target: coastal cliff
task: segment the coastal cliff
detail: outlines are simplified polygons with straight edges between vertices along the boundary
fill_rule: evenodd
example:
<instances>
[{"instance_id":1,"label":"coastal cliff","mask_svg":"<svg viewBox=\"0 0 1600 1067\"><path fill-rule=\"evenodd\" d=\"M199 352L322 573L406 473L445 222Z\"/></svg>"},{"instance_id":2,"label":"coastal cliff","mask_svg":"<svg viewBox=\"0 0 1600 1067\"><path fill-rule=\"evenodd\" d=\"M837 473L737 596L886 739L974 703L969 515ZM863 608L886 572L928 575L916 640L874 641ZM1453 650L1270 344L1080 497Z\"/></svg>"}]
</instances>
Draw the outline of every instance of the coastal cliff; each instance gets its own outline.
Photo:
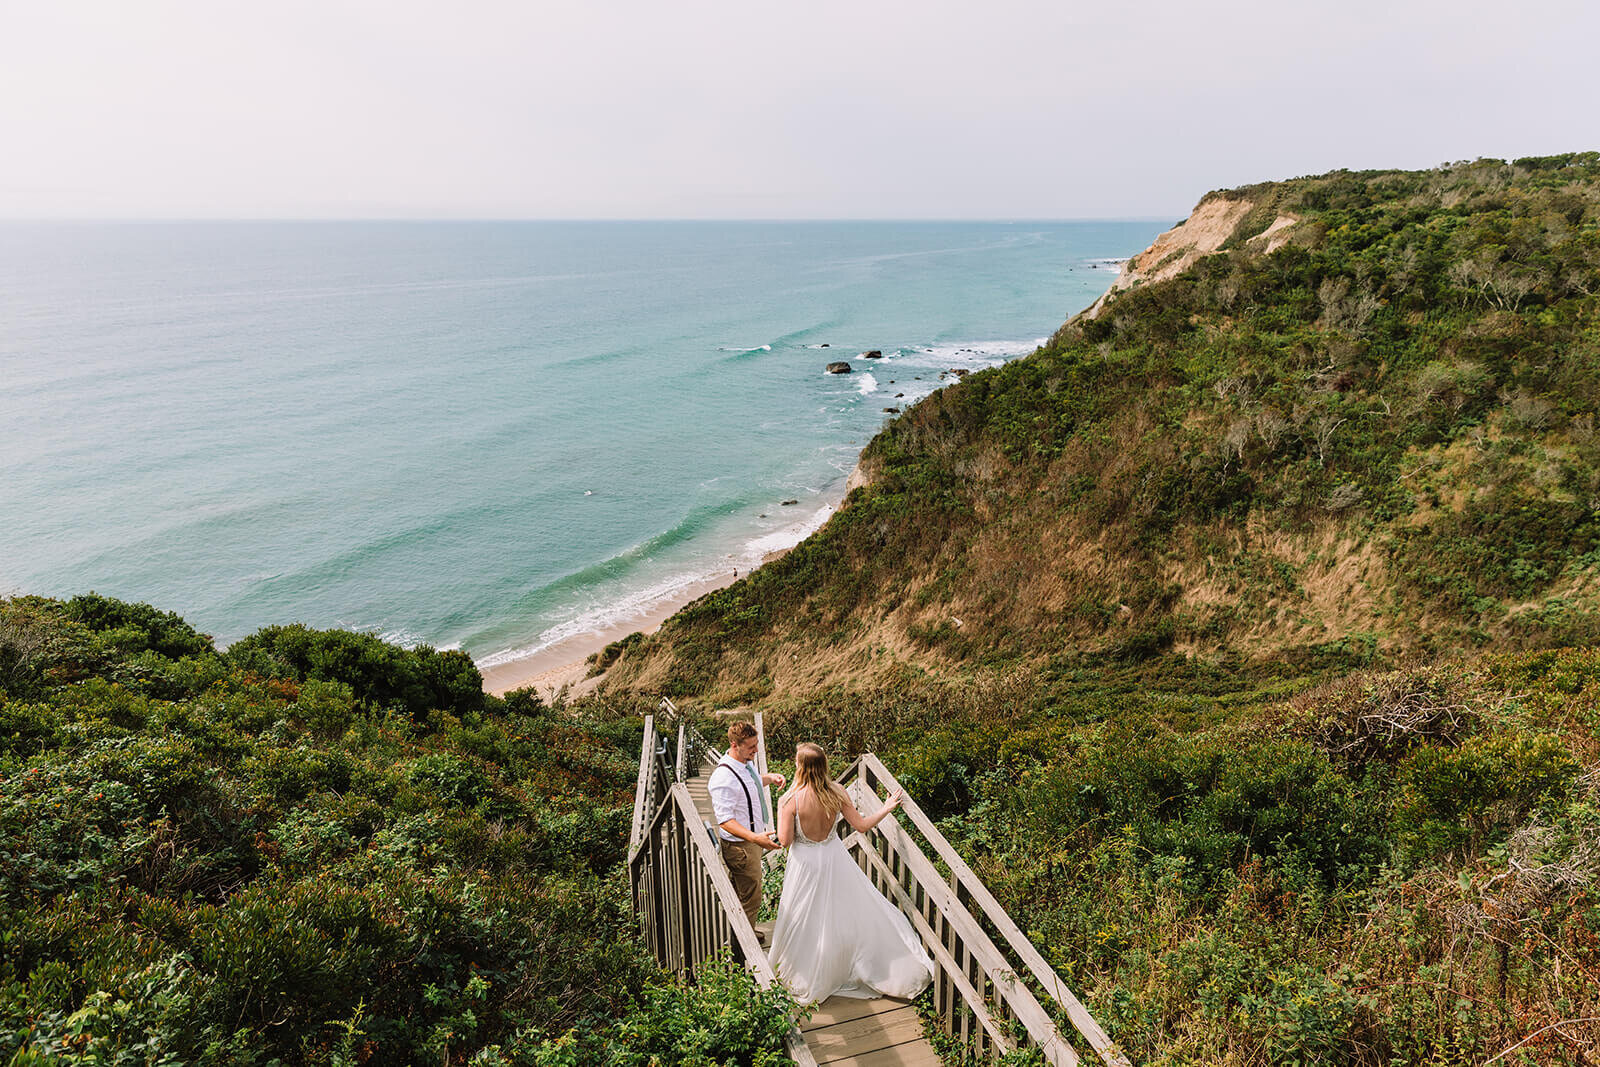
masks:
<instances>
[{"instance_id":1,"label":"coastal cliff","mask_svg":"<svg viewBox=\"0 0 1600 1067\"><path fill-rule=\"evenodd\" d=\"M1216 192L1204 198L1185 221L1158 236L1151 246L1129 260L1124 270L1105 293L1079 317L1096 318L1113 297L1124 290L1177 277L1202 257L1219 251L1235 238L1242 223L1257 205L1250 199ZM1265 230L1247 236L1248 246L1265 254L1275 251L1290 240L1290 228L1300 221L1294 214L1284 213L1276 216Z\"/></svg>"},{"instance_id":2,"label":"coastal cliff","mask_svg":"<svg viewBox=\"0 0 1600 1067\"><path fill-rule=\"evenodd\" d=\"M1527 648L1598 632L1600 537L1594 312L1600 261L1595 238L1600 167L1587 155L1406 172L1345 172L1208 194L1187 221L1157 239L1099 303L1067 323L1041 352L950 386L897 418L865 449L861 465L876 475L821 532L776 564L692 605L620 660L610 684L746 699L916 671L944 674L980 663L1106 662L1279 669L1275 665L1362 665L1487 642Z\"/></svg>"},{"instance_id":3,"label":"coastal cliff","mask_svg":"<svg viewBox=\"0 0 1600 1067\"><path fill-rule=\"evenodd\" d=\"M1600 1044L1600 656L1600 152L1508 162L1485 160L1418 172L1342 172L1215 193L1132 262L1116 288L1032 356L969 377L893 419L862 456L873 476L822 530L775 564L693 604L626 653L610 674L608 700L666 691L684 708L764 707L771 753L808 739L841 754L875 749L928 810L1136 1063L1589 1063Z\"/></svg>"}]
</instances>

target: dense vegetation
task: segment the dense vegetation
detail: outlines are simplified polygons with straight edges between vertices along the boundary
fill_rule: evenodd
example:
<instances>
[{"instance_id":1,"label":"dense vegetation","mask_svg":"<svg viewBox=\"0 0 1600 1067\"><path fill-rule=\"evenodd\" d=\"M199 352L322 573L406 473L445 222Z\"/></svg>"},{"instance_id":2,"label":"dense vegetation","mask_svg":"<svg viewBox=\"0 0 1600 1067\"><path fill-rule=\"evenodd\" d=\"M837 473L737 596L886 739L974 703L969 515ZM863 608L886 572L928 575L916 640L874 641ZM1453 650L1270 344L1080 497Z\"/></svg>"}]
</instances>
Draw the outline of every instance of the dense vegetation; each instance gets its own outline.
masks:
<instances>
[{"instance_id":1,"label":"dense vegetation","mask_svg":"<svg viewBox=\"0 0 1600 1067\"><path fill-rule=\"evenodd\" d=\"M1211 194L1243 205L1225 246L1170 280L1134 286L1065 326L1041 352L945 389L889 423L862 457L870 480L817 536L745 580L694 603L657 633L612 650L609 689L661 687L691 706L753 701L766 708L773 752L810 738L846 754L872 747L885 757L1136 1063L1590 1063L1600 1049L1600 747L1600 153L1417 171L1343 173ZM1289 242L1269 252L1257 237L1276 223Z\"/></svg>"},{"instance_id":2,"label":"dense vegetation","mask_svg":"<svg viewBox=\"0 0 1600 1067\"><path fill-rule=\"evenodd\" d=\"M760 1062L786 1024L784 1005L731 969L694 991L665 980L637 943L622 872L641 724L614 707L551 711L525 690L502 700L483 695L479 673L463 653L400 649L363 634L270 627L222 652L173 614L88 594L63 603L31 597L0 601L0 1061L23 1064L515 1063L536 1065Z\"/></svg>"},{"instance_id":3,"label":"dense vegetation","mask_svg":"<svg viewBox=\"0 0 1600 1067\"><path fill-rule=\"evenodd\" d=\"M1535 1034L1506 1064L1586 1063L1600 1034L1600 648L1498 654L1384 672L1360 671L1285 696L1282 683L1249 693L1157 692L1108 676L1068 688L1026 670L938 681L908 677L863 689L822 691L769 703L767 723L774 752L809 738L841 753L876 749L1134 1062L1216 1064L1478 1064Z\"/></svg>"}]
</instances>

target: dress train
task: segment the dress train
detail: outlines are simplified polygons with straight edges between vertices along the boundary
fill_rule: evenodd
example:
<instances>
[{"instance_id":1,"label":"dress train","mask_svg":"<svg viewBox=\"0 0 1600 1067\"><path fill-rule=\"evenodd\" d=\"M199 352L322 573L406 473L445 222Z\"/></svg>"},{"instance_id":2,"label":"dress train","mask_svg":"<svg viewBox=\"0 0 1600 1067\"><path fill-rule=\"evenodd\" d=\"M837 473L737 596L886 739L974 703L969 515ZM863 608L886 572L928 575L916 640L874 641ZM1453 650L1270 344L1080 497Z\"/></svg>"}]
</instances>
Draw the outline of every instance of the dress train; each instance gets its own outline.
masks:
<instances>
[{"instance_id":1,"label":"dress train","mask_svg":"<svg viewBox=\"0 0 1600 1067\"><path fill-rule=\"evenodd\" d=\"M842 840L831 830L821 842L806 838L796 813L793 843L789 853L769 955L780 979L800 1003L816 1003L835 995L859 998L883 996L910 999L922 991L932 979L934 965L905 915L876 889L850 855Z\"/></svg>"}]
</instances>

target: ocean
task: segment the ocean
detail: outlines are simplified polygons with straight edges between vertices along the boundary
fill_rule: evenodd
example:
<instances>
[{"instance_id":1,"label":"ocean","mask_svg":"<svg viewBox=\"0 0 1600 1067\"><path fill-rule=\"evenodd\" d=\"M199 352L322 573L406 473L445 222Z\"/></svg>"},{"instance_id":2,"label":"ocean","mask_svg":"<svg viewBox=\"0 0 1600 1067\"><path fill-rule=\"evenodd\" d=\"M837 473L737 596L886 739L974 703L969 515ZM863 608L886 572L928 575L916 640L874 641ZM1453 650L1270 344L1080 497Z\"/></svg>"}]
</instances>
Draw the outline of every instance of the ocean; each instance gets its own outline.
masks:
<instances>
[{"instance_id":1,"label":"ocean","mask_svg":"<svg viewBox=\"0 0 1600 1067\"><path fill-rule=\"evenodd\" d=\"M951 380L940 372L987 367L1026 354L1110 284L1118 261L1145 247L1164 225L1152 222L901 223L897 222L0 223L0 594L72 595L90 590L175 611L224 645L271 623L368 630L394 641L464 649L486 667L536 654L565 639L614 627L799 540L826 520L861 449L889 416ZM849 361L852 374L826 374L832 360Z\"/></svg>"}]
</instances>

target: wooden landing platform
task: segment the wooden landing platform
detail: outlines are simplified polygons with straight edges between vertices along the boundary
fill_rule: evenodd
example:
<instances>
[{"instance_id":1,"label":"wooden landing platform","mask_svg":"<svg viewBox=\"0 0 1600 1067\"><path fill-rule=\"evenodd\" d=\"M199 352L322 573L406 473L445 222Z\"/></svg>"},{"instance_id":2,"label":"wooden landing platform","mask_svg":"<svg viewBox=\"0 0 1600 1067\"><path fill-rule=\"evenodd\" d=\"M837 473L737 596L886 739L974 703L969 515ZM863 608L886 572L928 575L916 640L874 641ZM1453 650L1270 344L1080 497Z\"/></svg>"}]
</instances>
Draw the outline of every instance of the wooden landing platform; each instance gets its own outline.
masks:
<instances>
[{"instance_id":1,"label":"wooden landing platform","mask_svg":"<svg viewBox=\"0 0 1600 1067\"><path fill-rule=\"evenodd\" d=\"M817 1006L810 1018L798 1026L819 1064L856 1065L860 1067L939 1067L941 1060L923 1034L922 1022L909 1002L890 998L866 1000L835 996Z\"/></svg>"},{"instance_id":2,"label":"wooden landing platform","mask_svg":"<svg viewBox=\"0 0 1600 1067\"><path fill-rule=\"evenodd\" d=\"M846 1067L940 1067L940 1058L924 1035L921 1020L909 1002L890 998L862 999L835 996L818 1005L799 1028L818 1063ZM706 781L716 763L708 760L702 763L699 773L685 784L704 823L715 824ZM757 924L764 941L770 933L771 923Z\"/></svg>"}]
</instances>

